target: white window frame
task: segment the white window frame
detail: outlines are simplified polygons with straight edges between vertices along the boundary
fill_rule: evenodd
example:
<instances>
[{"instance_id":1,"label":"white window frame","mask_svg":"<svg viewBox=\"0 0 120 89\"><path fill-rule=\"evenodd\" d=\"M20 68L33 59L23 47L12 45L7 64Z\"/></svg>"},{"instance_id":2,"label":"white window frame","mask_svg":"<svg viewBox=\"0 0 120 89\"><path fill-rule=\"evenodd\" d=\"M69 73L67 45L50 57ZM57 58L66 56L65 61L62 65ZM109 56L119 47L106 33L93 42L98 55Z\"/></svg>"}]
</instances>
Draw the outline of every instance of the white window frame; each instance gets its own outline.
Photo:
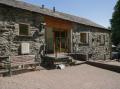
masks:
<instances>
[{"instance_id":1,"label":"white window frame","mask_svg":"<svg viewBox=\"0 0 120 89\"><path fill-rule=\"evenodd\" d=\"M105 36L106 35L102 34L98 36L102 37L100 39L100 45L105 45Z\"/></svg>"},{"instance_id":2,"label":"white window frame","mask_svg":"<svg viewBox=\"0 0 120 89\"><path fill-rule=\"evenodd\" d=\"M90 32L80 32L80 43L83 44L89 44L89 36ZM81 40L81 33L85 33L86 35L86 43L82 43Z\"/></svg>"}]
</instances>

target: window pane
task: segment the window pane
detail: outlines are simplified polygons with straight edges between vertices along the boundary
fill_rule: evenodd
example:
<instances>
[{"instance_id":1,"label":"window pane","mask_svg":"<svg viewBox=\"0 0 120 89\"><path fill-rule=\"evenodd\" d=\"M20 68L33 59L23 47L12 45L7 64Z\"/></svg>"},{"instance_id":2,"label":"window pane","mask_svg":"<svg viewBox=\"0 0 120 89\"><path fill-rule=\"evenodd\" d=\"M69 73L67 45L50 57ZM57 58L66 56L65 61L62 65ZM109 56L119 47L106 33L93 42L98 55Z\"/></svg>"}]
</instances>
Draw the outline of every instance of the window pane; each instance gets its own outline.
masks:
<instances>
[{"instance_id":1,"label":"window pane","mask_svg":"<svg viewBox=\"0 0 120 89\"><path fill-rule=\"evenodd\" d=\"M80 41L83 43L87 43L87 34L85 33L80 33Z\"/></svg>"},{"instance_id":2,"label":"window pane","mask_svg":"<svg viewBox=\"0 0 120 89\"><path fill-rule=\"evenodd\" d=\"M29 28L28 30L29 26L25 24L19 24L19 34L22 35L28 35L29 31Z\"/></svg>"},{"instance_id":3,"label":"window pane","mask_svg":"<svg viewBox=\"0 0 120 89\"><path fill-rule=\"evenodd\" d=\"M66 32L61 32L61 37L65 37Z\"/></svg>"},{"instance_id":4,"label":"window pane","mask_svg":"<svg viewBox=\"0 0 120 89\"><path fill-rule=\"evenodd\" d=\"M100 44L104 45L105 43L105 35L101 35L99 36L100 42Z\"/></svg>"}]
</instances>

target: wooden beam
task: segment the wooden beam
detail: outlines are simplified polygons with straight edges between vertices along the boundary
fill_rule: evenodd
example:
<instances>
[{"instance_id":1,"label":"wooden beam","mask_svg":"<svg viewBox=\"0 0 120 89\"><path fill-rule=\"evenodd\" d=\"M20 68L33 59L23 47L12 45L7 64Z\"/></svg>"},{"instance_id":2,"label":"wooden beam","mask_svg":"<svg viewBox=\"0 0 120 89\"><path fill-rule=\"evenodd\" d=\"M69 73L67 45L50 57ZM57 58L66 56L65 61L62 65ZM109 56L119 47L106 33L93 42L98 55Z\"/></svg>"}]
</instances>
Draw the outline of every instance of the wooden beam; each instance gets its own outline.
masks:
<instances>
[{"instance_id":1,"label":"wooden beam","mask_svg":"<svg viewBox=\"0 0 120 89\"><path fill-rule=\"evenodd\" d=\"M58 52L61 52L62 42L61 44L62 39L61 36L61 32L59 32L60 36L59 38L60 40L60 51Z\"/></svg>"}]
</instances>

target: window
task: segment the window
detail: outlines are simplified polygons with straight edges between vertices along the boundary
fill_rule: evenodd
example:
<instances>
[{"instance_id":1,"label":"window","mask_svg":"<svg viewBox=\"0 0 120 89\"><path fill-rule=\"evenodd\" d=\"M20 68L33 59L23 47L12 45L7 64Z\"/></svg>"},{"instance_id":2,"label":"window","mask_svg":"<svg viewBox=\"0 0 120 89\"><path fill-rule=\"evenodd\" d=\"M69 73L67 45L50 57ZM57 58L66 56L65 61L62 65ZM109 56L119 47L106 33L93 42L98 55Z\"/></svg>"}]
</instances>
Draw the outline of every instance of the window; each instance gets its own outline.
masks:
<instances>
[{"instance_id":1,"label":"window","mask_svg":"<svg viewBox=\"0 0 120 89\"><path fill-rule=\"evenodd\" d=\"M25 24L19 24L19 35L26 35L24 36L29 35L29 25Z\"/></svg>"},{"instance_id":2,"label":"window","mask_svg":"<svg viewBox=\"0 0 120 89\"><path fill-rule=\"evenodd\" d=\"M84 44L87 44L88 42L88 33L80 33L80 42Z\"/></svg>"},{"instance_id":3,"label":"window","mask_svg":"<svg viewBox=\"0 0 120 89\"><path fill-rule=\"evenodd\" d=\"M105 35L99 35L99 39L100 45L104 45L105 43Z\"/></svg>"}]
</instances>

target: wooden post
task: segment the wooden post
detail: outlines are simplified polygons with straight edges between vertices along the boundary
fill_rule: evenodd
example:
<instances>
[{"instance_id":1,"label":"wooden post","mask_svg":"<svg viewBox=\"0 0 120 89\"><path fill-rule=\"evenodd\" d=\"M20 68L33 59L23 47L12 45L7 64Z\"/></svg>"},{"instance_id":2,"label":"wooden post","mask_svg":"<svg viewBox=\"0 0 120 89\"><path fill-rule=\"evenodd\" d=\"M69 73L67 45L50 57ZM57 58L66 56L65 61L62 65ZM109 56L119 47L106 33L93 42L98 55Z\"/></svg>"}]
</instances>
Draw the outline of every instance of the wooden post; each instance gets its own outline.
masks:
<instances>
[{"instance_id":1,"label":"wooden post","mask_svg":"<svg viewBox=\"0 0 120 89\"><path fill-rule=\"evenodd\" d=\"M71 54L73 51L73 37L72 39L73 35L73 32L71 28L70 34L71 38L70 36L71 40L70 38L71 43L70 41L71 45L71 48L70 46L71 50Z\"/></svg>"},{"instance_id":2,"label":"wooden post","mask_svg":"<svg viewBox=\"0 0 120 89\"><path fill-rule=\"evenodd\" d=\"M53 38L54 50L54 55L55 53L55 32L52 34L54 35Z\"/></svg>"},{"instance_id":3,"label":"wooden post","mask_svg":"<svg viewBox=\"0 0 120 89\"><path fill-rule=\"evenodd\" d=\"M54 53L55 57L57 57L56 48L56 35L54 31L54 40L53 38L54 46Z\"/></svg>"},{"instance_id":4,"label":"wooden post","mask_svg":"<svg viewBox=\"0 0 120 89\"><path fill-rule=\"evenodd\" d=\"M69 52L68 51L68 47L66 46L70 45L68 43L68 35L66 30L65 35L65 41L66 39L65 46L65 51Z\"/></svg>"},{"instance_id":5,"label":"wooden post","mask_svg":"<svg viewBox=\"0 0 120 89\"><path fill-rule=\"evenodd\" d=\"M60 38L59 36L60 41L60 51L58 52L61 52L62 43L61 42L62 41L61 32L59 32L60 34Z\"/></svg>"}]
</instances>

